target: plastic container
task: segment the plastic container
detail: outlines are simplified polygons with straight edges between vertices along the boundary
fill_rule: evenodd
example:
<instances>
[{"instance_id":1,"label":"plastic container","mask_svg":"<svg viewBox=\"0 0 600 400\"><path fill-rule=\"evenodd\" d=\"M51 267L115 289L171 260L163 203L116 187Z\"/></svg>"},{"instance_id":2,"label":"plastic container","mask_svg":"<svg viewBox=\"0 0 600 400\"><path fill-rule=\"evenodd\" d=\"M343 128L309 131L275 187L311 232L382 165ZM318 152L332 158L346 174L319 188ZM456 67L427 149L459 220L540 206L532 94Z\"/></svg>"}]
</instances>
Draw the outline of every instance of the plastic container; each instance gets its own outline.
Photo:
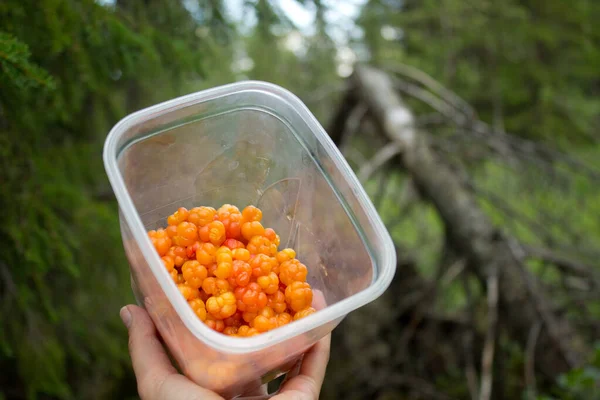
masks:
<instances>
[{"instance_id":1,"label":"plastic container","mask_svg":"<svg viewBox=\"0 0 600 400\"><path fill-rule=\"evenodd\" d=\"M391 238L353 172L319 123L297 97L280 87L263 82L245 81L181 97L134 113L121 120L109 133L104 146L104 164L119 205L123 244L130 264L133 291L139 304L147 309L166 344L183 372L197 383L230 398L242 395L288 371L310 346L334 329L348 313L376 299L389 285L395 272L396 256ZM147 230L166 226L166 217L181 206L189 208L201 205L217 207L225 203L234 204L241 208L251 203L262 209L264 225L275 229L281 238L280 248L292 247L309 271L308 281L315 290L316 313L272 331L249 338L229 337L213 331L197 319L163 266L147 235Z\"/></svg>"}]
</instances>

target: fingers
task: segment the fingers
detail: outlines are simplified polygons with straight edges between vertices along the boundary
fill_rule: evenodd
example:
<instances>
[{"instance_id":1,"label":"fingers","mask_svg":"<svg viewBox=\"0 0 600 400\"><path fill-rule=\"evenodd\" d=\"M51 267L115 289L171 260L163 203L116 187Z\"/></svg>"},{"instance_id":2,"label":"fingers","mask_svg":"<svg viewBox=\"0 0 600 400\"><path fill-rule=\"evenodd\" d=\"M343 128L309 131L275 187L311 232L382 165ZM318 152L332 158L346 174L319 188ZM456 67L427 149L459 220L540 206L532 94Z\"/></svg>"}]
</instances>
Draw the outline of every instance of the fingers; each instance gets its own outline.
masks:
<instances>
[{"instance_id":1,"label":"fingers","mask_svg":"<svg viewBox=\"0 0 600 400\"><path fill-rule=\"evenodd\" d=\"M160 392L161 386L168 376L176 373L156 334L155 326L146 311L139 307L131 305L122 308L120 314L123 321L128 328L129 334L129 350L138 386L138 391L142 399L157 399L156 394Z\"/></svg>"},{"instance_id":2,"label":"fingers","mask_svg":"<svg viewBox=\"0 0 600 400\"><path fill-rule=\"evenodd\" d=\"M324 379L328 361L329 361L331 334L329 334L314 345L304 356L300 370L300 374L286 382L282 388L282 399L286 398L286 393L294 392L299 395L291 398L296 398L318 399L322 384Z\"/></svg>"}]
</instances>

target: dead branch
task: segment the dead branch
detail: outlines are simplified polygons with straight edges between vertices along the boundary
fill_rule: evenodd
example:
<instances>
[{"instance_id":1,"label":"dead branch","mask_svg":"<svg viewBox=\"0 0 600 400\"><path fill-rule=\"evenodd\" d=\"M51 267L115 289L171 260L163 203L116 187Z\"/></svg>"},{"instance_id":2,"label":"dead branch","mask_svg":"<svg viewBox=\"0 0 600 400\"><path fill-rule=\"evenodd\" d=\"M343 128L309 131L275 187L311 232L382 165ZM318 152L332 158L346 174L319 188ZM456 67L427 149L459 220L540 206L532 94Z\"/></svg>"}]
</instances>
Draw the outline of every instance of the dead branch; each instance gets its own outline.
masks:
<instances>
[{"instance_id":1,"label":"dead branch","mask_svg":"<svg viewBox=\"0 0 600 400\"><path fill-rule=\"evenodd\" d=\"M541 321L537 321L532 327L529 334L526 346L525 357L525 378L526 386L528 390L533 396L535 398L536 389L535 368L535 352L537 341L541 331L542 325Z\"/></svg>"},{"instance_id":2,"label":"dead branch","mask_svg":"<svg viewBox=\"0 0 600 400\"><path fill-rule=\"evenodd\" d=\"M505 314L500 318L507 323L507 330L522 343L526 343L531 322L541 315L549 328L552 324L565 328L554 331L545 356L559 354L563 355L563 362L542 363L543 366L557 366L557 370L548 372L552 375L565 371L580 360L579 356L584 350L583 341L557 342L556 333L563 331L577 336L566 319L552 314L545 296L538 287L534 292L529 285L524 285L520 260L507 250L508 245L481 210L473 197L447 165L432 152L426 139L414 131L414 117L394 91L391 79L383 72L364 66L358 66L351 78L354 85L354 93L368 105L370 112L383 135L391 142L400 142L403 148L400 158L402 165L411 176L422 195L435 206L445 224L455 249L465 256L472 271L484 282L487 277L489 268L496 266L499 272L497 285L511 289L499 300L503 305L499 308ZM338 114L337 119L344 120Z\"/></svg>"},{"instance_id":3,"label":"dead branch","mask_svg":"<svg viewBox=\"0 0 600 400\"><path fill-rule=\"evenodd\" d=\"M543 261L557 266L561 271L579 276L593 279L596 286L600 286L597 282L597 278L595 275L595 269L592 267L576 260L566 257L556 253L550 249L546 248L536 247L524 245L521 245L525 252L527 258L532 258L539 259Z\"/></svg>"},{"instance_id":4,"label":"dead branch","mask_svg":"<svg viewBox=\"0 0 600 400\"><path fill-rule=\"evenodd\" d=\"M491 399L493 379L493 363L496 344L496 328L498 316L498 300L499 296L498 285L498 275L494 270L487 280L487 287L488 323L481 363L482 367L482 373L481 384L479 392L479 400L487 400Z\"/></svg>"},{"instance_id":5,"label":"dead branch","mask_svg":"<svg viewBox=\"0 0 600 400\"><path fill-rule=\"evenodd\" d=\"M364 183L368 180L375 171L381 167L395 156L399 154L402 150L401 144L397 142L390 142L383 147L366 163L361 166L357 175L360 181Z\"/></svg>"}]
</instances>

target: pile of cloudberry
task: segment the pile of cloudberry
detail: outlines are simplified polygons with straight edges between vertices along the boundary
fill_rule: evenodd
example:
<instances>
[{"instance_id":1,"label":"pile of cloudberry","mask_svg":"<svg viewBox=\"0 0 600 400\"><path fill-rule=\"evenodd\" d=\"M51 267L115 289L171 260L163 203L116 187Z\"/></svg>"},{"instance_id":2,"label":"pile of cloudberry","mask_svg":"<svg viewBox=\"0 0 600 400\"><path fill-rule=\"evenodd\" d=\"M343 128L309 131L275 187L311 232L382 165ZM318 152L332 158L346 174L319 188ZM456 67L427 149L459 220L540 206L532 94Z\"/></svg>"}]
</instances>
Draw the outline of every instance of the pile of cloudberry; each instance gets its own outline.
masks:
<instances>
[{"instance_id":1,"label":"pile of cloudberry","mask_svg":"<svg viewBox=\"0 0 600 400\"><path fill-rule=\"evenodd\" d=\"M182 207L167 218L168 228L149 231L149 237L180 291L200 320L216 331L232 336L248 337L277 328L316 312L312 307L313 291L306 281L307 267L296 259L295 250L288 248L278 251L280 240L274 229L262 227L262 210L250 205L241 211L233 205L225 204L217 210L210 207L197 207L190 210Z\"/></svg>"}]
</instances>

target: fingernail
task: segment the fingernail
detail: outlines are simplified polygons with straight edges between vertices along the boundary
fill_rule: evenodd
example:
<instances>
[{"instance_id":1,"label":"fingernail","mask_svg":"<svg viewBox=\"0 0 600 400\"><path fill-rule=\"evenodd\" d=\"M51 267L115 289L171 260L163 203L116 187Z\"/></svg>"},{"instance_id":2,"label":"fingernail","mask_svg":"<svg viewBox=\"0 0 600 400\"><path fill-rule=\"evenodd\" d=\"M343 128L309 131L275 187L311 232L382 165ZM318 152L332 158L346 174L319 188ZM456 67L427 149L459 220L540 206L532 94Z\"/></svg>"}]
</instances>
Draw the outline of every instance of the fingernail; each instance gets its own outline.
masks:
<instances>
[{"instance_id":1,"label":"fingernail","mask_svg":"<svg viewBox=\"0 0 600 400\"><path fill-rule=\"evenodd\" d=\"M127 305L120 310L120 316L125 326L128 328L130 327L132 318L131 312L128 310Z\"/></svg>"}]
</instances>

